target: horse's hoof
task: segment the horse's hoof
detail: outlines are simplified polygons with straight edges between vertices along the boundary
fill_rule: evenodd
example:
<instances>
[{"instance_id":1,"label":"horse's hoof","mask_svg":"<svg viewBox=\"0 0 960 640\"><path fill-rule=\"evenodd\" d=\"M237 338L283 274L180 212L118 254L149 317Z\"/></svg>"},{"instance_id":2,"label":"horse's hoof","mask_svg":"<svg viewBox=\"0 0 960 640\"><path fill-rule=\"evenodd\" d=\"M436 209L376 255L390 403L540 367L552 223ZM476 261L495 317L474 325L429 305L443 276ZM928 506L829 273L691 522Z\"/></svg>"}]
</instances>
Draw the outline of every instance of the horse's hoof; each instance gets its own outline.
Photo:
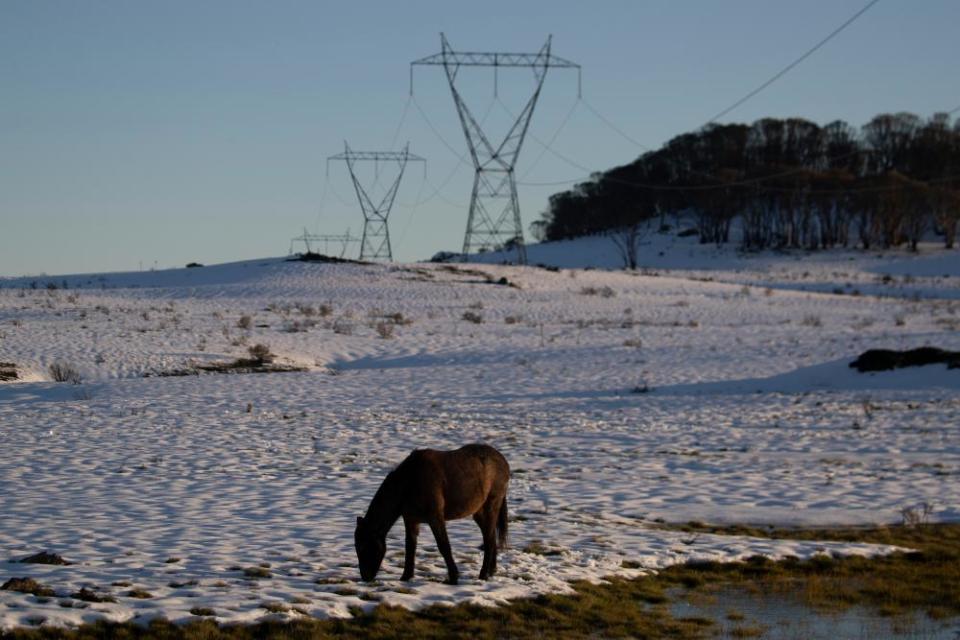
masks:
<instances>
[{"instance_id":1,"label":"horse's hoof","mask_svg":"<svg viewBox=\"0 0 960 640\"><path fill-rule=\"evenodd\" d=\"M413 574L403 574L400 578L401 581L405 582L409 581L413 578Z\"/></svg>"},{"instance_id":2,"label":"horse's hoof","mask_svg":"<svg viewBox=\"0 0 960 640\"><path fill-rule=\"evenodd\" d=\"M447 578L446 584L454 586L458 585L458 577L456 576L451 576Z\"/></svg>"}]
</instances>

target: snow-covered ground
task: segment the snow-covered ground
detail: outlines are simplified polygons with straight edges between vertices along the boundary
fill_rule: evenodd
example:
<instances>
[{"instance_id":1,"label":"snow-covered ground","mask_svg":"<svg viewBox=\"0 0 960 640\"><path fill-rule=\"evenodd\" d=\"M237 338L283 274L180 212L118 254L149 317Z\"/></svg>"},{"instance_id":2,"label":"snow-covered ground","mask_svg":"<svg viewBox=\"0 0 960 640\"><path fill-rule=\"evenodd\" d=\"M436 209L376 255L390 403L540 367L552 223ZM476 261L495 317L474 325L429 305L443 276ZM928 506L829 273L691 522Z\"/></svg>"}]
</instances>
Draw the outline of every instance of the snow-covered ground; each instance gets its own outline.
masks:
<instances>
[{"instance_id":1,"label":"snow-covered ground","mask_svg":"<svg viewBox=\"0 0 960 640\"><path fill-rule=\"evenodd\" d=\"M795 525L899 522L902 510L932 505L932 519L960 520L960 371L938 367L859 375L846 365L865 348L932 345L960 350L960 272L958 255L926 247L920 256L843 253L742 257L689 243L675 246L641 273L478 265L326 265L267 260L158 272L0 280L0 362L15 363L21 380L0 384L0 582L29 575L56 591L52 599L0 590L0 627L157 617L184 621L208 607L221 622L247 622L265 617L338 616L384 601L411 607L463 601L491 603L544 590L563 590L571 579L636 574L686 560L886 551L874 546L681 534L648 526L658 520ZM495 580L478 582L480 534L471 520L451 523L451 540L463 576L457 588L441 584L446 572L428 531L423 532L416 580L401 584L402 526L393 528L383 572L374 584L359 583L352 529L385 474L414 447L453 448L477 440L497 446L512 464L510 542ZM281 361L308 367L303 373L155 377L197 362L238 359L255 343L267 343ZM575 247L531 247L531 262L572 260L613 254L609 240L595 237ZM84 381L78 385L49 381L48 365L57 360L77 368ZM47 549L74 564L53 566L11 562ZM117 599L115 603L84 603L68 597L84 586ZM376 325L399 313L391 338L381 338ZM270 577L248 578L243 570L260 567Z\"/></svg>"}]
</instances>

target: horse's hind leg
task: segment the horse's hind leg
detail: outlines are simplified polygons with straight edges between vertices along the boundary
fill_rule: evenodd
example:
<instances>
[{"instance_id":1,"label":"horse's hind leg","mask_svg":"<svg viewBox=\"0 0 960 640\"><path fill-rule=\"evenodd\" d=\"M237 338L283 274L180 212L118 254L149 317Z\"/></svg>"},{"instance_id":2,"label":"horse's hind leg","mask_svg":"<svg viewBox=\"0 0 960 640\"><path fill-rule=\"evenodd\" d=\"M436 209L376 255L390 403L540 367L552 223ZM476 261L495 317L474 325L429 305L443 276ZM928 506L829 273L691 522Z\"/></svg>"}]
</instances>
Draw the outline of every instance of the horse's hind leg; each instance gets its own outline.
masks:
<instances>
[{"instance_id":1,"label":"horse's hind leg","mask_svg":"<svg viewBox=\"0 0 960 640\"><path fill-rule=\"evenodd\" d=\"M415 558L419 528L419 523L408 518L404 517L405 535L405 553L404 570L400 580L407 581L413 577L415 569Z\"/></svg>"},{"instance_id":2,"label":"horse's hind leg","mask_svg":"<svg viewBox=\"0 0 960 640\"><path fill-rule=\"evenodd\" d=\"M483 509L474 515L474 519L481 530L483 541L483 548L484 554L479 579L485 580L493 576L496 571L497 555L496 532L496 518L485 505Z\"/></svg>"},{"instance_id":3,"label":"horse's hind leg","mask_svg":"<svg viewBox=\"0 0 960 640\"><path fill-rule=\"evenodd\" d=\"M455 586L458 582L459 572L455 563L448 538L444 520L440 519L430 521L430 526L436 540L438 548L445 561L448 571L448 583Z\"/></svg>"}]
</instances>

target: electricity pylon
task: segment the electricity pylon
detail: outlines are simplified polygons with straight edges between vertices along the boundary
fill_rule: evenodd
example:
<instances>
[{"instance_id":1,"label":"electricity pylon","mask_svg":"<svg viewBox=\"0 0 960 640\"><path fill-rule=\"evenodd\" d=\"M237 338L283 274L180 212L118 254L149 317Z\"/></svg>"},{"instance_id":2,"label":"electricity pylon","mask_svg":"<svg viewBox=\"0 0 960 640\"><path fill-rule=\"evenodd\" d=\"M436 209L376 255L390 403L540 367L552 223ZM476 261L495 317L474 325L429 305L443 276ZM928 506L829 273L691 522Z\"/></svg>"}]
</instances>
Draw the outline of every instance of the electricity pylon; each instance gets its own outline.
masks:
<instances>
[{"instance_id":1,"label":"electricity pylon","mask_svg":"<svg viewBox=\"0 0 960 640\"><path fill-rule=\"evenodd\" d=\"M411 96L414 65L438 65L444 68L475 168L475 175L463 248L464 261L473 248L484 249L513 246L517 253L518 264L526 264L526 257L514 169L548 70L553 67L581 69L579 65L551 54L551 35L538 53L457 52L453 50L441 32L442 52L411 62ZM455 85L457 73L462 66L494 67L495 77L499 67L524 67L533 69L535 80L535 91L501 143L495 147L483 132L481 126L471 113Z\"/></svg>"},{"instance_id":2,"label":"electricity pylon","mask_svg":"<svg viewBox=\"0 0 960 640\"><path fill-rule=\"evenodd\" d=\"M364 219L364 225L361 246L360 259L383 260L392 261L392 252L388 227L388 217L408 160L425 162L425 159L409 152L409 142L401 152L384 151L368 152L351 150L345 140L345 152L328 157L328 167L330 160L344 160L347 164ZM361 161L372 161L376 163L375 172L379 178L379 162L396 162L398 166L397 176L388 189L379 204L375 204L361 184L354 165Z\"/></svg>"}]
</instances>

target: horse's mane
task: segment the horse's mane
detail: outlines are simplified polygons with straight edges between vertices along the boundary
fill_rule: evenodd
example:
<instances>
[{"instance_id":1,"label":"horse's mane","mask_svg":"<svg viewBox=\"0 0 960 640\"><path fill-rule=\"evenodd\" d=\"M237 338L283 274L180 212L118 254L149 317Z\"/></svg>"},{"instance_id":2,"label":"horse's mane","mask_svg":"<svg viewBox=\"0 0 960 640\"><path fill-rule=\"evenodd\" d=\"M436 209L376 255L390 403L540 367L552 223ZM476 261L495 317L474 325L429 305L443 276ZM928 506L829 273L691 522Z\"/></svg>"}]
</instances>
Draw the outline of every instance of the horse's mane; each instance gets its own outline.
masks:
<instances>
[{"instance_id":1,"label":"horse's mane","mask_svg":"<svg viewBox=\"0 0 960 640\"><path fill-rule=\"evenodd\" d=\"M398 465L395 469L388 473L373 497L364 518L377 530L387 531L400 515L402 504L402 497L408 476L409 476L410 462L413 457L413 453Z\"/></svg>"}]
</instances>

